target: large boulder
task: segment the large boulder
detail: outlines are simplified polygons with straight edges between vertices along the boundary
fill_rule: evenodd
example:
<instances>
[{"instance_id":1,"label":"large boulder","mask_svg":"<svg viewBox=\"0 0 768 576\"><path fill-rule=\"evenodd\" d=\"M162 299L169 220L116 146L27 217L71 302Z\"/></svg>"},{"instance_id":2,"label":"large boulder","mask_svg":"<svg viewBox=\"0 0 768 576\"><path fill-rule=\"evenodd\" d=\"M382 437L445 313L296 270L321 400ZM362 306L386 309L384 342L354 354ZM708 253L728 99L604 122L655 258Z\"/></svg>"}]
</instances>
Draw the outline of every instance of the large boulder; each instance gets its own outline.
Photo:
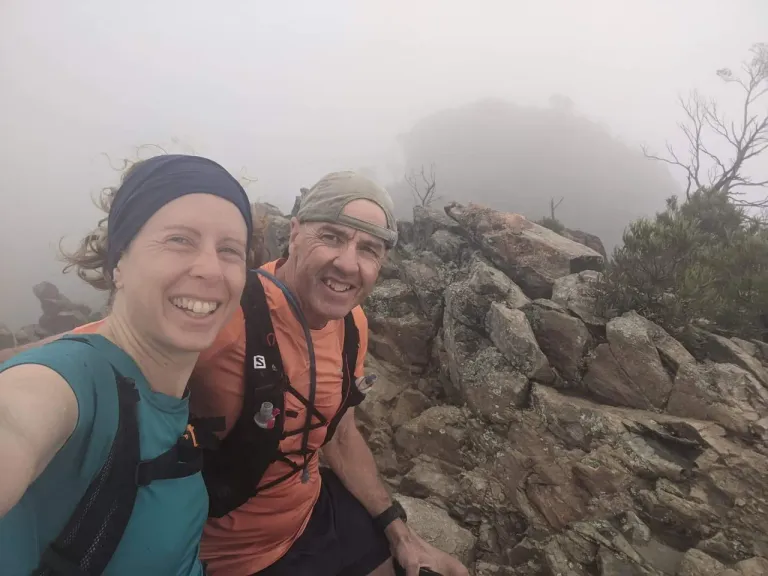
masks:
<instances>
[{"instance_id":1,"label":"large boulder","mask_svg":"<svg viewBox=\"0 0 768 576\"><path fill-rule=\"evenodd\" d=\"M606 343L598 345L588 360L588 368L582 382L585 389L590 395L600 401L611 405L632 407L644 409L650 409L652 405L644 391L638 388L634 381L626 375L613 353L610 345Z\"/></svg>"},{"instance_id":2,"label":"large boulder","mask_svg":"<svg viewBox=\"0 0 768 576\"><path fill-rule=\"evenodd\" d=\"M663 410L666 406L673 388L673 376L670 371L678 372L681 364L688 365L693 360L662 328L631 312L613 319L606 326L607 343L598 345L588 362L588 368L583 381L585 388L594 396L609 404L646 409ZM663 359L667 361L670 368L666 367Z\"/></svg>"},{"instance_id":3,"label":"large boulder","mask_svg":"<svg viewBox=\"0 0 768 576\"><path fill-rule=\"evenodd\" d=\"M736 364L752 373L755 377L764 387L768 388L768 370L764 367L760 361L751 355L735 342L731 339L699 329L698 333L702 337L704 350L707 358L719 362Z\"/></svg>"},{"instance_id":4,"label":"large boulder","mask_svg":"<svg viewBox=\"0 0 768 576\"><path fill-rule=\"evenodd\" d=\"M622 371L633 383L635 388L641 392L653 407L661 409L665 406L672 388L672 379L663 365L655 344L648 332L648 324L636 314L630 313L613 319L606 325L606 333L611 352L621 367Z\"/></svg>"},{"instance_id":5,"label":"large boulder","mask_svg":"<svg viewBox=\"0 0 768 576\"><path fill-rule=\"evenodd\" d=\"M397 446L407 455L412 458L417 456L426 455L460 466L464 460L462 453L466 446L467 439L466 422L469 416L465 410L451 406L435 406L428 409L414 419L400 427L395 434L394 439Z\"/></svg>"},{"instance_id":6,"label":"large boulder","mask_svg":"<svg viewBox=\"0 0 768 576\"><path fill-rule=\"evenodd\" d=\"M445 298L446 310L454 320L464 325L484 333L486 325L485 319L493 302L503 302L512 308L519 308L531 302L520 289L506 274L491 266L485 259L476 256L471 262L468 269L468 278L453 283L445 290Z\"/></svg>"},{"instance_id":7,"label":"large boulder","mask_svg":"<svg viewBox=\"0 0 768 576\"><path fill-rule=\"evenodd\" d=\"M513 309L495 301L491 306L486 318L486 328L495 347L499 350L514 369L529 378L542 382L549 383L554 380L554 374L551 369L547 358L540 349L525 313L518 309Z\"/></svg>"},{"instance_id":8,"label":"large boulder","mask_svg":"<svg viewBox=\"0 0 768 576\"><path fill-rule=\"evenodd\" d=\"M433 322L423 315L419 298L410 287L401 280L390 279L378 283L364 305L370 328L370 349L373 354L393 364L406 368L413 366L422 371L430 361L430 346L435 330Z\"/></svg>"},{"instance_id":9,"label":"large boulder","mask_svg":"<svg viewBox=\"0 0 768 576\"><path fill-rule=\"evenodd\" d=\"M467 529L459 526L445 511L423 500L401 495L393 496L400 502L408 517L408 525L427 542L436 548L453 556L466 565L470 565L474 559L475 536Z\"/></svg>"},{"instance_id":10,"label":"large boulder","mask_svg":"<svg viewBox=\"0 0 768 576\"><path fill-rule=\"evenodd\" d=\"M491 262L504 272L532 298L551 298L553 284L558 278L585 270L602 270L604 261L603 257L593 250L530 221L518 214L507 214L485 207L471 203L465 206L454 202L445 208L447 214L458 223L471 240L476 243Z\"/></svg>"},{"instance_id":11,"label":"large boulder","mask_svg":"<svg viewBox=\"0 0 768 576\"><path fill-rule=\"evenodd\" d=\"M420 309L424 316L436 325L439 321L443 312L443 293L452 280L455 272L449 268L434 254L430 252L422 252L412 259L404 259L399 264L402 279L416 296L418 300Z\"/></svg>"},{"instance_id":12,"label":"large boulder","mask_svg":"<svg viewBox=\"0 0 768 576\"><path fill-rule=\"evenodd\" d=\"M551 300L565 308L582 320L586 325L592 329L600 330L605 326L606 320L596 313L595 296L595 288L601 278L601 273L588 270L576 274L572 274L556 279L553 285Z\"/></svg>"},{"instance_id":13,"label":"large boulder","mask_svg":"<svg viewBox=\"0 0 768 576\"><path fill-rule=\"evenodd\" d=\"M677 572L677 576L719 576L727 567L716 559L697 549L690 549L685 554L680 564Z\"/></svg>"},{"instance_id":14,"label":"large boulder","mask_svg":"<svg viewBox=\"0 0 768 576\"><path fill-rule=\"evenodd\" d=\"M445 262L461 265L472 255L474 251L466 239L455 233L445 230L438 230L430 236L426 242L426 249L437 255Z\"/></svg>"},{"instance_id":15,"label":"large boulder","mask_svg":"<svg viewBox=\"0 0 768 576\"><path fill-rule=\"evenodd\" d=\"M489 340L473 330L454 320L446 310L443 331L443 343L446 353L449 375L454 390L458 390L461 396L476 413L492 421L502 423L509 420L511 411L527 403L528 378L509 363L502 354ZM536 368L532 365L528 367L532 371Z\"/></svg>"},{"instance_id":16,"label":"large boulder","mask_svg":"<svg viewBox=\"0 0 768 576\"><path fill-rule=\"evenodd\" d=\"M442 210L436 207L416 205L413 209L413 242L418 250L430 249L427 245L431 237L437 232L446 232L450 234L459 235L462 233L461 227Z\"/></svg>"},{"instance_id":17,"label":"large boulder","mask_svg":"<svg viewBox=\"0 0 768 576\"><path fill-rule=\"evenodd\" d=\"M717 422L731 432L744 436L752 436L752 423L756 423L768 415L768 392L749 371L733 364L710 363L704 364L686 364L678 371L666 409L668 413Z\"/></svg>"},{"instance_id":18,"label":"large boulder","mask_svg":"<svg viewBox=\"0 0 768 576\"><path fill-rule=\"evenodd\" d=\"M537 300L522 309L526 315L536 340L541 349L548 359L550 364L557 372L562 382L570 387L574 387L580 382L585 365L584 360L586 355L593 346L593 339L586 325L578 318L566 312L564 308L548 300Z\"/></svg>"},{"instance_id":19,"label":"large boulder","mask_svg":"<svg viewBox=\"0 0 768 576\"><path fill-rule=\"evenodd\" d=\"M606 251L602 241L598 236L579 230L569 229L565 229L562 233L563 236L588 247L600 254L605 260L607 257Z\"/></svg>"}]
</instances>

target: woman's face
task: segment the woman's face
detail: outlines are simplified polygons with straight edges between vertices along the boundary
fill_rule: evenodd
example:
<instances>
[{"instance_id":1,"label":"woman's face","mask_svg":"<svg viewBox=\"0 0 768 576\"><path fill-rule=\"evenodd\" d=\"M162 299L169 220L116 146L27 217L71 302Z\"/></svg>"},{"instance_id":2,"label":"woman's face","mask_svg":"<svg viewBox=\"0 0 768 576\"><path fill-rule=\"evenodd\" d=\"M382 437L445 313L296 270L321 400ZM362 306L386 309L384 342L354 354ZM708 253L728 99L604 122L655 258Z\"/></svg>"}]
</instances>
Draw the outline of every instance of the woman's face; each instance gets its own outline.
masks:
<instances>
[{"instance_id":1,"label":"woman's face","mask_svg":"<svg viewBox=\"0 0 768 576\"><path fill-rule=\"evenodd\" d=\"M114 311L125 315L124 319L138 334L151 340L148 345L159 345L170 351L199 352L210 346L218 333L238 307L246 276L246 259L247 229L242 214L233 203L211 194L188 194L168 203L151 217L136 236L120 259L114 273L116 292Z\"/></svg>"}]
</instances>

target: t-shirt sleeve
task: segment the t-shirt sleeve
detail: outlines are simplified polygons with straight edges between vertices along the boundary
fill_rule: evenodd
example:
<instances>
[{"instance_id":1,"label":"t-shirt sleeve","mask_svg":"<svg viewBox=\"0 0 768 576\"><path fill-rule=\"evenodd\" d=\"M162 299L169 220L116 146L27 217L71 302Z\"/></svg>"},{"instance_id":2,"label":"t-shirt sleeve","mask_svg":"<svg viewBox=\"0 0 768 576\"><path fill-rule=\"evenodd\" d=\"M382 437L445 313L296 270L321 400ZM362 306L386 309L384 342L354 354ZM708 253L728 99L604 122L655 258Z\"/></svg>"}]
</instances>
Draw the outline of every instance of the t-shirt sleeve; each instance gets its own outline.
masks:
<instances>
[{"instance_id":1,"label":"t-shirt sleeve","mask_svg":"<svg viewBox=\"0 0 768 576\"><path fill-rule=\"evenodd\" d=\"M87 468L91 468L91 458L98 460L111 444L111 440L108 436L104 438L103 446L91 446L91 438L97 418L96 412L99 401L98 393L102 394L101 403L113 401L116 406L116 391L114 386L96 386L96 375L110 377L111 370L103 357L92 347L81 342L66 340L58 340L40 347L29 349L18 354L0 366L0 371L4 371L14 366L32 364L44 366L58 373L68 384L76 397L78 409L78 417L76 426L72 434L57 455L56 459L71 459ZM115 398L107 398L112 394ZM105 415L98 420L104 420Z\"/></svg>"}]
</instances>

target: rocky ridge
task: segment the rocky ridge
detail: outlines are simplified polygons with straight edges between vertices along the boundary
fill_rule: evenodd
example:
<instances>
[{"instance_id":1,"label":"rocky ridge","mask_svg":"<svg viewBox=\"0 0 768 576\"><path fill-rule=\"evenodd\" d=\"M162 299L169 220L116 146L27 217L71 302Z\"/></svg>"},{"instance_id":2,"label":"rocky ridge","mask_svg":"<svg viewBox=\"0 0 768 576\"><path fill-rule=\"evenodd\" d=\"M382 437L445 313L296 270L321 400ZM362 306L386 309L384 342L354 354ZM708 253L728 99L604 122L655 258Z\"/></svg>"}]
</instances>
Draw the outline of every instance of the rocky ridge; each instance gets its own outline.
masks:
<instances>
[{"instance_id":1,"label":"rocky ridge","mask_svg":"<svg viewBox=\"0 0 768 576\"><path fill-rule=\"evenodd\" d=\"M435 544L460 554L477 575L768 575L768 345L729 339L694 328L684 344L634 312L607 320L594 313L592 289L604 264L602 254L513 214L503 214L480 206L452 204L442 212L416 207L413 222L400 222L401 242L365 306L371 329L370 369L381 376L358 411L358 420L394 493L439 511L445 523Z\"/></svg>"},{"instance_id":2,"label":"rocky ridge","mask_svg":"<svg viewBox=\"0 0 768 576\"><path fill-rule=\"evenodd\" d=\"M380 376L357 411L358 422L373 450L383 476L408 512L411 525L430 542L460 558L476 576L538 575L750 576L768 573L768 344L727 338L693 327L681 342L634 312L606 320L594 313L592 290L603 266L603 255L583 243L558 235L515 214L503 214L480 206L451 204L443 212L416 206L412 222L399 222L401 242L382 271L379 282L364 306L371 326L368 370ZM266 225L262 251L268 259L283 254L290 220L268 204L262 212ZM61 324L76 320L68 307Z\"/></svg>"}]
</instances>

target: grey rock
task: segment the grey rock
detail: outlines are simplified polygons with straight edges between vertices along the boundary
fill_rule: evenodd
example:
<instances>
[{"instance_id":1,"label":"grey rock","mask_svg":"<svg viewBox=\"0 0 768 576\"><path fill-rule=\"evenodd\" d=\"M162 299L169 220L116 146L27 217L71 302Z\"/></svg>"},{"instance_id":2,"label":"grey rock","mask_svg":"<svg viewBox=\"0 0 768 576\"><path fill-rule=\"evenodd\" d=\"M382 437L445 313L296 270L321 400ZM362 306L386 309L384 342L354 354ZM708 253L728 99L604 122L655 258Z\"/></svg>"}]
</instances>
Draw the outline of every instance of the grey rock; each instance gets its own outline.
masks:
<instances>
[{"instance_id":1,"label":"grey rock","mask_svg":"<svg viewBox=\"0 0 768 576\"><path fill-rule=\"evenodd\" d=\"M727 567L714 558L699 550L695 549L691 549L686 552L678 569L677 576L718 576Z\"/></svg>"},{"instance_id":2,"label":"grey rock","mask_svg":"<svg viewBox=\"0 0 768 576\"><path fill-rule=\"evenodd\" d=\"M603 402L617 406L625 406L644 409L649 409L653 406L645 395L624 372L621 366L614 356L609 344L600 344L588 360L588 368L583 380L584 387L592 396Z\"/></svg>"},{"instance_id":3,"label":"grey rock","mask_svg":"<svg viewBox=\"0 0 768 576\"><path fill-rule=\"evenodd\" d=\"M673 384L672 379L666 371L653 341L648 333L646 322L640 320L637 314L630 313L618 318L613 319L606 325L606 333L612 355L620 366L622 371L632 383L634 388L640 392L653 407L662 408L666 405Z\"/></svg>"},{"instance_id":4,"label":"grey rock","mask_svg":"<svg viewBox=\"0 0 768 576\"><path fill-rule=\"evenodd\" d=\"M564 307L581 319L589 328L600 329L605 326L606 320L597 314L595 310L595 287L601 278L601 273L589 270L576 274L572 274L556 279L553 284L551 300Z\"/></svg>"},{"instance_id":5,"label":"grey rock","mask_svg":"<svg viewBox=\"0 0 768 576\"><path fill-rule=\"evenodd\" d=\"M484 259L475 257L470 264L468 278L463 281L455 282L449 286L445 292L446 311L457 321L467 326L483 332L485 328L485 319L492 302L503 302L512 308L519 308L530 302L519 287L503 273L489 265Z\"/></svg>"},{"instance_id":6,"label":"grey rock","mask_svg":"<svg viewBox=\"0 0 768 576\"><path fill-rule=\"evenodd\" d=\"M408 525L427 542L433 546L456 558L466 566L470 565L474 560L475 536L468 530L459 526L445 511L425 501L402 495L395 495L396 499L401 503L408 516Z\"/></svg>"},{"instance_id":7,"label":"grey rock","mask_svg":"<svg viewBox=\"0 0 768 576\"><path fill-rule=\"evenodd\" d=\"M532 305L528 305L523 308L539 346L548 359L550 364L557 372L566 384L572 387L579 383L585 366L585 356L594 343L586 326L580 319L565 312L556 303L546 300L537 300Z\"/></svg>"},{"instance_id":8,"label":"grey rock","mask_svg":"<svg viewBox=\"0 0 768 576\"><path fill-rule=\"evenodd\" d=\"M554 379L554 375L549 365L549 361L540 348L526 316L521 310L512 309L495 301L491 306L485 322L490 339L514 369L529 378L546 383L551 383Z\"/></svg>"},{"instance_id":9,"label":"grey rock","mask_svg":"<svg viewBox=\"0 0 768 576\"><path fill-rule=\"evenodd\" d=\"M404 451L407 456L411 458L422 455L430 456L460 466L464 460L462 452L467 440L466 424L467 414L459 408L451 406L434 406L399 428L394 436L395 444Z\"/></svg>"},{"instance_id":10,"label":"grey rock","mask_svg":"<svg viewBox=\"0 0 768 576\"><path fill-rule=\"evenodd\" d=\"M687 364L679 369L666 410L671 414L715 421L731 432L744 436L751 436L750 423L756 423L768 414L768 392L750 372L733 364L708 363L703 365L697 364Z\"/></svg>"},{"instance_id":11,"label":"grey rock","mask_svg":"<svg viewBox=\"0 0 768 576\"><path fill-rule=\"evenodd\" d=\"M514 369L497 349L488 340L469 328L453 320L446 309L443 332L449 375L453 385L460 393L473 411L487 419L500 423L508 422L514 409L527 403L528 379L525 375Z\"/></svg>"},{"instance_id":12,"label":"grey rock","mask_svg":"<svg viewBox=\"0 0 768 576\"><path fill-rule=\"evenodd\" d=\"M603 257L593 250L534 223L517 214L507 214L474 204L462 205L455 202L446 207L446 213L462 227L471 240L477 244L494 265L507 274L530 298L550 298L553 284L558 278L585 270L602 270L604 261Z\"/></svg>"}]
</instances>

